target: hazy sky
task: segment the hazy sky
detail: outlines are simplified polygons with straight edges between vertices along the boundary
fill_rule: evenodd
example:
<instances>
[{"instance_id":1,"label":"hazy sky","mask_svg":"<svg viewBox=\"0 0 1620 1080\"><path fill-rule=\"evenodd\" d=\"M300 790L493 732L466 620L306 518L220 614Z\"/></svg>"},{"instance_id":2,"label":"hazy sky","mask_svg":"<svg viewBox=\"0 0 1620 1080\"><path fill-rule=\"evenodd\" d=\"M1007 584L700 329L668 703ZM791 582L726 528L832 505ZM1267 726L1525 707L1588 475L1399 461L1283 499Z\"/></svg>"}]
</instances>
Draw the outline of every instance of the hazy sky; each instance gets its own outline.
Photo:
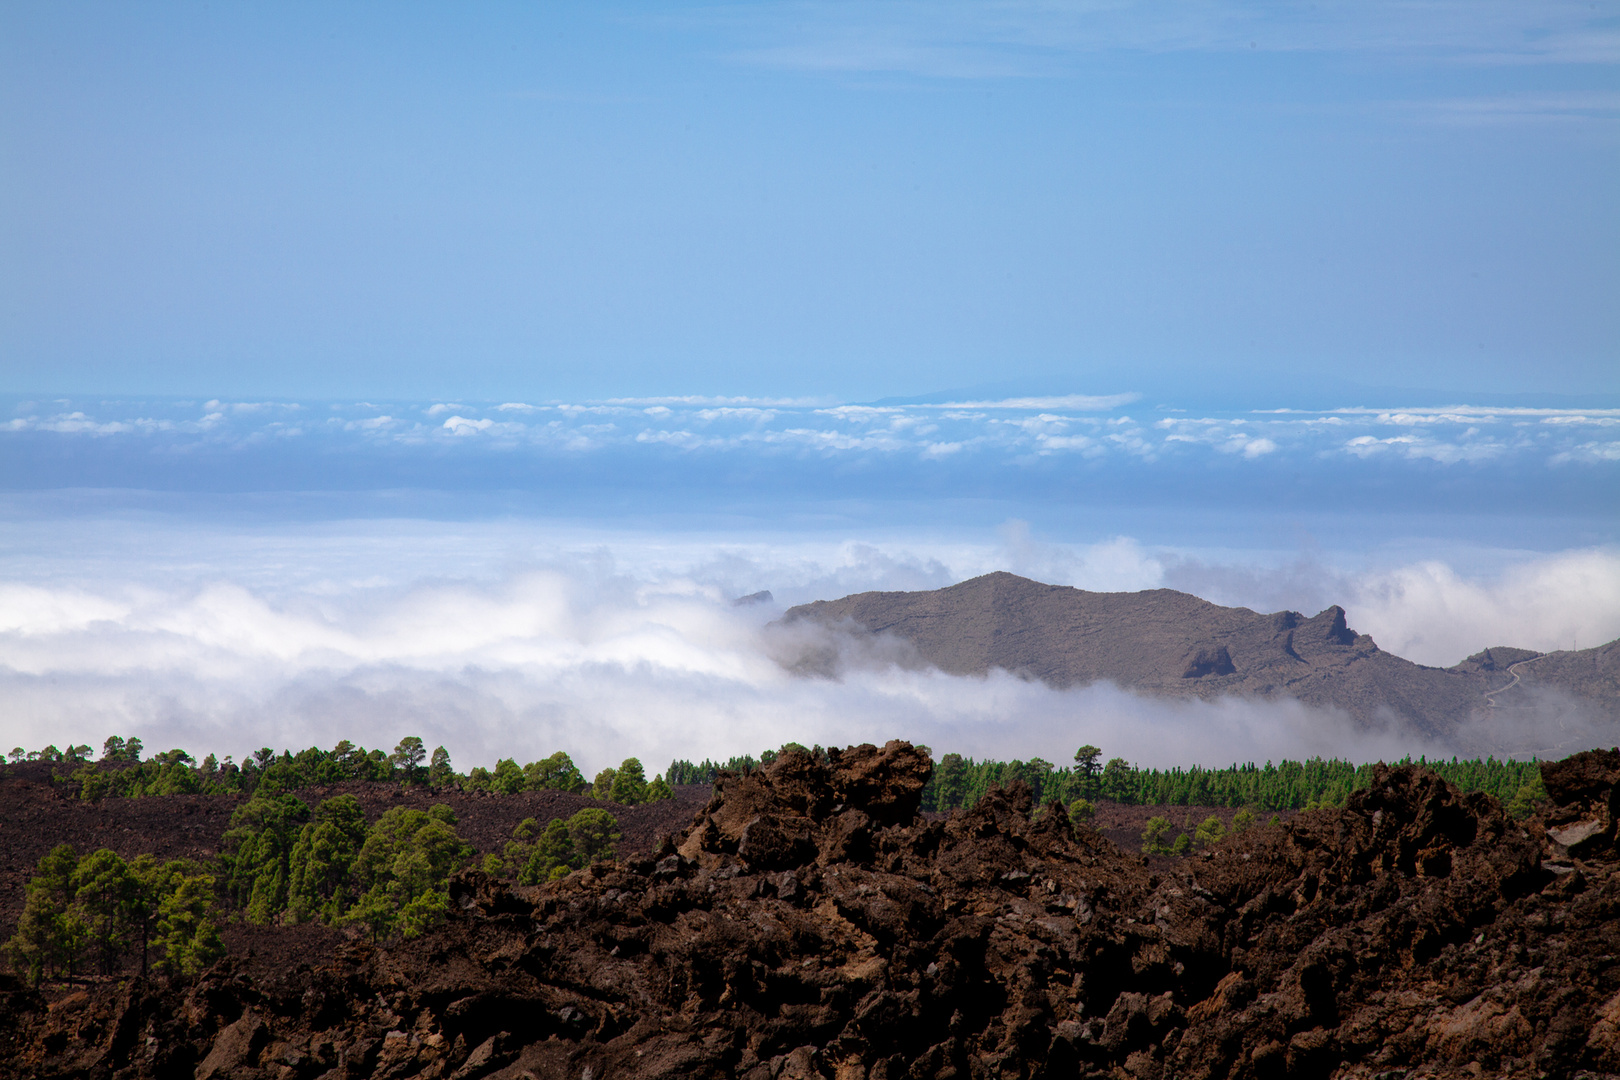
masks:
<instances>
[{"instance_id":1,"label":"hazy sky","mask_svg":"<svg viewBox=\"0 0 1620 1080\"><path fill-rule=\"evenodd\" d=\"M1566 394L1620 394L1620 14L1616 3L1334 3L229 4L7 3L0 12L0 390L20 392L510 399L651 394L808 394L857 401L1001 381L1044 393L1253 392L1255 405L1345 405L1359 386Z\"/></svg>"},{"instance_id":2,"label":"hazy sky","mask_svg":"<svg viewBox=\"0 0 1620 1080\"><path fill-rule=\"evenodd\" d=\"M0 749L128 735L203 752L424 736L468 764L568 750L592 770L628 755L721 757L781 743L917 737L938 750L1067 758L1081 741L1159 765L1325 753L1538 752L1613 741L1614 721L1565 707L1478 725L1441 747L1282 703L1165 704L1098 687L1058 693L1015 678L966 679L861 662L835 683L788 675L767 626L789 604L867 589L926 589L997 569L1101 591L1168 587L1263 611L1346 606L1351 625L1412 660L1445 666L1491 644L1560 650L1620 635L1620 3L1608 2L566 4L16 3L0 9Z\"/></svg>"}]
</instances>

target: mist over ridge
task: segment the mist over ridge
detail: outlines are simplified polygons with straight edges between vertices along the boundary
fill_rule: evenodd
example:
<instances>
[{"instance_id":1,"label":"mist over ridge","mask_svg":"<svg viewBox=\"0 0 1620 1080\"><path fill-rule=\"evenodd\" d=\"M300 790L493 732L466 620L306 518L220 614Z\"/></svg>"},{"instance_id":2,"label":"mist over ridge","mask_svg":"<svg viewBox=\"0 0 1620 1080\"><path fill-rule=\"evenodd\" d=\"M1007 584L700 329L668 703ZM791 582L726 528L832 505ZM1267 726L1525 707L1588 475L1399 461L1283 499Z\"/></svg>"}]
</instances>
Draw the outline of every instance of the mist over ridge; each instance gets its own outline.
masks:
<instances>
[{"instance_id":1,"label":"mist over ridge","mask_svg":"<svg viewBox=\"0 0 1620 1080\"><path fill-rule=\"evenodd\" d=\"M1195 573L1235 595L1250 577L1279 582L1263 567L1211 563L1121 537L1085 546L1044 541L1013 521L991 542L736 539L569 530L520 521L365 521L268 531L163 517L114 521L104 544L46 552L53 528L26 536L13 525L0 595L0 681L11 704L7 737L26 746L65 738L93 742L112 730L140 735L148 745L241 754L246 743L297 746L330 743L332 731L378 745L411 733L448 746L462 767L503 756L536 757L563 748L589 766L636 754L653 763L751 752L789 740L840 744L898 737L974 755L1063 757L1087 740L1143 764L1223 763L1320 755L1363 759L1457 752L1501 741L1488 732L1466 746L1287 702L1152 700L1105 684L1060 690L1004 673L959 677L862 654L835 680L798 677L783 668L769 626L792 603L873 589L929 589L1002 566L1115 592L1177 584ZM1421 642L1447 664L1494 643L1553 650L1572 631L1591 642L1615 635L1620 553L1599 549L1515 559L1506 573L1465 575L1436 564L1397 565L1378 575L1322 572L1332 584L1362 583L1341 595L1356 628L1382 641ZM1534 752L1602 727L1578 711L1553 709L1518 727L1516 749ZM774 602L735 607L732 598L771 588ZM1456 631L1455 612L1475 612L1474 640Z\"/></svg>"}]
</instances>

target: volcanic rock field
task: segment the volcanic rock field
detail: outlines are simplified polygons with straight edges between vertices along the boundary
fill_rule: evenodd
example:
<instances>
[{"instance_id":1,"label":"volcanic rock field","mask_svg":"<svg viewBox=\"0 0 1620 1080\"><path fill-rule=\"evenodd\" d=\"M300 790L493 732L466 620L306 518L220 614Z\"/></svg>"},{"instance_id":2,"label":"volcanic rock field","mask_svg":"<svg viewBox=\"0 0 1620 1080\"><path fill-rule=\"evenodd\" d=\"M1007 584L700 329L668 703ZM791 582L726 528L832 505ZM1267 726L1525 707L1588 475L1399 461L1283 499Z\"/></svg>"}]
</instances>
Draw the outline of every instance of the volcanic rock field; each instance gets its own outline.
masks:
<instances>
[{"instance_id":1,"label":"volcanic rock field","mask_svg":"<svg viewBox=\"0 0 1620 1080\"><path fill-rule=\"evenodd\" d=\"M1014 785L940 821L916 813L931 763L909 744L832 750L825 761L790 751L761 771L723 775L688 827L622 862L599 864L542 887L512 887L472 870L453 881L450 920L415 940L377 944L327 931L299 960L236 952L193 982L130 979L38 993L12 977L0 984L0 1072L7 1076L229 1080L737 1077L765 1080L1023 1077L1574 1077L1620 1075L1620 877L1616 846L1620 751L1588 752L1543 768L1550 805L1542 817L1515 823L1489 795L1462 795L1422 767L1385 768L1342 809L1314 810L1230 839L1197 857L1147 862Z\"/></svg>"}]
</instances>

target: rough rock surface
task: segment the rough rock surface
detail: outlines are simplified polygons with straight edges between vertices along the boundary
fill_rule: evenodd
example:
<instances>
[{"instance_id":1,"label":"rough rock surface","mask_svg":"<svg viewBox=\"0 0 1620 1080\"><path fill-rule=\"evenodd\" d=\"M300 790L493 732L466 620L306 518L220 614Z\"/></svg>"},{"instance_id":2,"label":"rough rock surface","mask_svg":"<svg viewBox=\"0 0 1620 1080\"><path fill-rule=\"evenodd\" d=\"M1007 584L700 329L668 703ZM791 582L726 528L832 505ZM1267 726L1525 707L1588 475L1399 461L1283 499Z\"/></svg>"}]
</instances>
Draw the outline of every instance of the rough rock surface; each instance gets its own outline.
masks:
<instances>
[{"instance_id":1,"label":"rough rock surface","mask_svg":"<svg viewBox=\"0 0 1620 1080\"><path fill-rule=\"evenodd\" d=\"M1565 849L1546 835L1565 815L1583 821L1615 804L1620 752L1586 754L1548 770L1548 789L1561 801L1546 821L1515 824L1488 795L1464 796L1421 767L1385 769L1345 807L1254 830L1170 871L1154 872L1053 807L1035 815L1026 788L993 791L971 810L930 822L915 814L929 762L906 743L833 752L827 763L789 752L764 771L723 778L689 830L639 859L594 868L538 889L509 889L475 872L457 879L451 922L417 941L377 948L350 943L326 965L253 978L227 960L190 987L134 982L46 1000L11 981L0 995L1 1058L6 1076L301 1078L744 1077L767 1080L1077 1076L1121 1078L1503 1076L1620 1075L1620 880L1612 843Z\"/></svg>"},{"instance_id":2,"label":"rough rock surface","mask_svg":"<svg viewBox=\"0 0 1620 1080\"><path fill-rule=\"evenodd\" d=\"M1048 585L1000 571L934 591L870 592L793 607L782 619L782 659L793 671L830 674L850 660L848 642L891 662L930 665L950 673L983 675L996 667L1062 687L1104 680L1148 694L1210 698L1232 695L1293 698L1314 706L1340 709L1361 721L1374 721L1387 709L1427 736L1451 738L1469 717L1492 710L1560 706L1620 721L1620 641L1585 651L1542 654L1497 646L1447 669L1419 665L1388 652L1347 626L1343 609L1333 606L1309 618L1297 612L1262 613L1217 605L1174 589L1105 593ZM1534 750L1548 757L1545 745L1526 747L1478 746L1478 754ZM832 630L832 639L798 633L810 625ZM1524 659L1516 678L1506 669Z\"/></svg>"}]
</instances>

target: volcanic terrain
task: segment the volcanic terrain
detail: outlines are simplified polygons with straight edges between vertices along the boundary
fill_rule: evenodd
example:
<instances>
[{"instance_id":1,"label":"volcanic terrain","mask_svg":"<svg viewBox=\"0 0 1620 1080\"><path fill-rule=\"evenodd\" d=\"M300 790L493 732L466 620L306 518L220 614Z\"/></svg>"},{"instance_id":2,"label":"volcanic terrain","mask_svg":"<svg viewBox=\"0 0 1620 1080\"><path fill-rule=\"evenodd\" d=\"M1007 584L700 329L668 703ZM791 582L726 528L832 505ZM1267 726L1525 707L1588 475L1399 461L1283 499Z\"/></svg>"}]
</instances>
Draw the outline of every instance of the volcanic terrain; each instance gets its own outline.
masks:
<instances>
[{"instance_id":1,"label":"volcanic terrain","mask_svg":"<svg viewBox=\"0 0 1620 1080\"><path fill-rule=\"evenodd\" d=\"M44 996L11 979L0 986L0 1071L9 1076L274 1080L745 1077L756 1080L939 1078L1579 1077L1620 1074L1620 865L1616 849L1620 751L1590 752L1543 768L1550 807L1543 817L1516 824L1489 795L1462 795L1422 767L1384 768L1341 809L1318 810L1251 831L1167 868L1150 867L1051 805L1038 811L1020 783L938 821L915 812L931 764L907 743L812 754L786 751L764 771L724 775L688 829L645 854L533 888L508 887L474 870L453 881L451 921L417 939L375 946L350 940L320 962L286 966L228 957L193 984L127 979Z\"/></svg>"}]
</instances>

